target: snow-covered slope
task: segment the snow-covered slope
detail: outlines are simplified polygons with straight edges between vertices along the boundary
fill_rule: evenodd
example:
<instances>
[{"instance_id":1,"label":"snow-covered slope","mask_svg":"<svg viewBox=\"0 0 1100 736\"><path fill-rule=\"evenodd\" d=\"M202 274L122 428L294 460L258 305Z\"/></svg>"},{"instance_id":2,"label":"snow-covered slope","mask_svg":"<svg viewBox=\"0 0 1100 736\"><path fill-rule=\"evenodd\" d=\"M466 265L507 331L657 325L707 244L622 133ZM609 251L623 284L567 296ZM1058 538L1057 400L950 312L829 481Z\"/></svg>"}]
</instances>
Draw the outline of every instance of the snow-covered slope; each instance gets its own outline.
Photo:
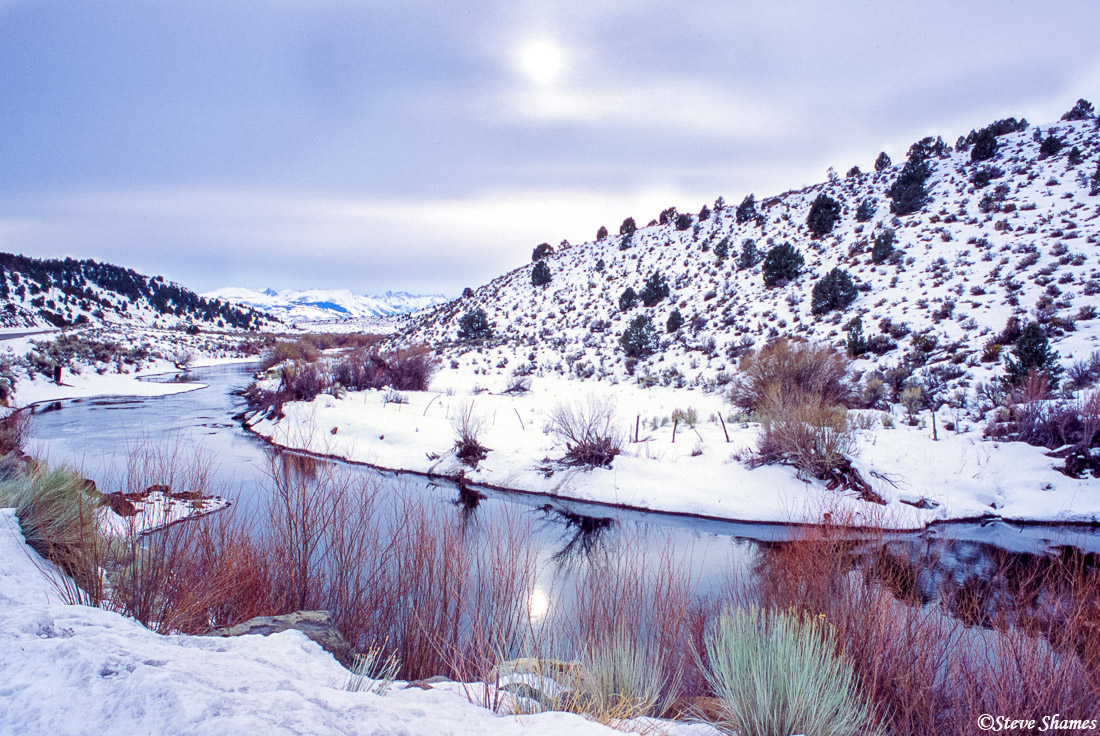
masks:
<instances>
[{"instance_id":1,"label":"snow-covered slope","mask_svg":"<svg viewBox=\"0 0 1100 736\"><path fill-rule=\"evenodd\" d=\"M38 259L0 252L0 327L64 327L74 325L97 325L175 327L201 326L207 328L261 329L272 322L266 315L219 300L200 296L178 284L167 282L160 276L148 277L126 268L90 260Z\"/></svg>"},{"instance_id":2,"label":"snow-covered slope","mask_svg":"<svg viewBox=\"0 0 1100 736\"><path fill-rule=\"evenodd\" d=\"M258 291L237 287L226 287L204 294L206 298L217 299L262 311L288 323L299 322L319 322L353 320L375 317L385 317L407 314L421 309L438 305L448 301L442 294L416 295L403 292L386 291L383 295L369 296L356 294L348 290L288 290L278 291L271 289Z\"/></svg>"},{"instance_id":3,"label":"snow-covered slope","mask_svg":"<svg viewBox=\"0 0 1100 736\"><path fill-rule=\"evenodd\" d=\"M532 285L532 264L524 265L477 289L473 294L411 318L402 339L408 343L450 344L449 357L482 373L533 372L659 382L667 385L715 387L729 379L746 347L784 334L842 345L848 321L860 315L866 338L884 335L882 346L897 345L880 356L868 352L861 368L895 364L920 349L926 362L946 361L969 370L968 379L987 379L996 363L982 362L982 346L1013 317L1043 324L1066 364L1099 348L1100 320L1094 318L1100 287L1100 200L1096 195L1099 149L1096 118L1029 128L997 137L997 154L990 160L972 162L970 146L930 155L929 200L920 212L900 217L892 214L887 193L905 162L756 200L757 218L738 223L734 205L720 201L680 221L638 229L632 237L617 235L563 249L546 258L552 280L545 286ZM760 263L739 270L739 257L749 239L763 255L773 245L791 243L806 260L800 276L770 289L763 282ZM835 267L848 271L860 291L847 308L816 315L810 312L814 283ZM622 333L638 315L648 315L661 337L657 351L634 364L619 347ZM640 293L648 277L658 271L667 279L671 294L653 306L620 310L619 297L628 286ZM822 193L841 203L839 223L824 237L813 238L806 224L811 204ZM479 346L456 340L461 316L474 309L485 310L495 336ZM871 258L874 236L886 229L895 230L898 258L877 265ZM1040 141L1053 135L1063 143L1060 153L1043 155ZM674 309L685 319L683 327L670 333L665 328ZM995 176L981 188L971 181L983 169ZM857 207L869 200L871 218L857 222ZM729 255L723 259L714 254L724 243Z\"/></svg>"}]
</instances>

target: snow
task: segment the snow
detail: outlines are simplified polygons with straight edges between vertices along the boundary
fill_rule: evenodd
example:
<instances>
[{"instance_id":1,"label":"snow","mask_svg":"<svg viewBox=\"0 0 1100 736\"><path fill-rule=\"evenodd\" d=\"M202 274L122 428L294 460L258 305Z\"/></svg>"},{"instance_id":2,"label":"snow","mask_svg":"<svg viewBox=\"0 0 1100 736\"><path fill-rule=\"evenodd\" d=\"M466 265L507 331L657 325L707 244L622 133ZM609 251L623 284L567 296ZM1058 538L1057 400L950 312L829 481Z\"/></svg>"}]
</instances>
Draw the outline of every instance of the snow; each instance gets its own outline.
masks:
<instances>
[{"instance_id":1,"label":"snow","mask_svg":"<svg viewBox=\"0 0 1100 736\"><path fill-rule=\"evenodd\" d=\"M192 499L179 497L161 489L153 489L143 498L127 498L134 507L136 514L132 516L122 516L116 513L108 506L102 507L97 513L101 532L108 537L133 537L170 526L184 520L216 512L229 506L231 501L220 496L206 496Z\"/></svg>"},{"instance_id":2,"label":"snow","mask_svg":"<svg viewBox=\"0 0 1100 736\"><path fill-rule=\"evenodd\" d=\"M206 298L219 300L252 308L270 314L287 323L303 323L326 322L342 324L364 320L402 315L448 302L442 294L419 295L388 291L381 295L367 296L354 293L346 289L279 290L269 289L258 291L240 287L225 287L203 294ZM379 319L378 324L387 324Z\"/></svg>"},{"instance_id":3,"label":"snow","mask_svg":"<svg viewBox=\"0 0 1100 736\"><path fill-rule=\"evenodd\" d=\"M790 467L766 466L749 469L744 462L755 444L758 425L726 420L725 432L717 416L730 410L721 396L670 388L574 381L552 375L534 379L527 395L500 395L505 383L488 384L497 392L472 395L460 372L447 370L435 380L444 392L405 392L406 404L387 402L387 391L366 391L285 404L282 420L253 416L250 429L279 445L391 469L452 476L462 473L475 484L641 509L755 522L817 523L825 512L854 522L910 529L945 520L997 517L1007 520L1100 522L1100 495L1097 480L1074 480L1052 470L1054 463L1042 450L1019 443L983 442L978 429L957 433L940 430L938 442L931 439L931 429L906 426L899 416L891 429L860 430L854 463L875 490L889 502L885 507L858 500L853 493L829 492L821 481L800 479ZM561 465L566 446L549 431L551 411L564 400L586 401L591 396L614 404L618 426L626 441L611 467L587 470ZM452 419L471 404L484 425L479 442L492 450L474 469L463 465L452 452L456 436ZM657 427L676 410L694 409L699 418L694 428L679 424L674 441L672 421ZM919 510L907 504L929 499L936 508ZM883 412L867 412L872 421L881 423ZM636 423L639 442L633 442Z\"/></svg>"},{"instance_id":4,"label":"snow","mask_svg":"<svg viewBox=\"0 0 1100 736\"><path fill-rule=\"evenodd\" d=\"M24 544L12 509L0 509L0 703L0 733L53 736L99 733L178 735L207 734L431 734L527 735L612 734L616 731L571 714L554 712L527 716L500 715L469 702L460 683L444 683L429 690L392 685L385 696L344 690L349 674L330 655L298 631L230 638L157 635L115 612L63 603L50 577L59 573ZM711 736L717 732L707 725L660 723L661 731L678 736Z\"/></svg>"}]
</instances>

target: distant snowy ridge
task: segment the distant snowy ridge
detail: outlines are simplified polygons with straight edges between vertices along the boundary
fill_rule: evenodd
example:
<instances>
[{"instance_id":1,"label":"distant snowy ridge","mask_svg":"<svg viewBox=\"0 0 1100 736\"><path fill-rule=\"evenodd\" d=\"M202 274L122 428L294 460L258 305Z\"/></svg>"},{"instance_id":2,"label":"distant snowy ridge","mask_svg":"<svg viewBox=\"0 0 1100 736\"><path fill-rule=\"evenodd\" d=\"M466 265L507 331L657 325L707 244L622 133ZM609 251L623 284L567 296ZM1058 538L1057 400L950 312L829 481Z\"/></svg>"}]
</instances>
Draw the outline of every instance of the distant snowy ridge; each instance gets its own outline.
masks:
<instances>
[{"instance_id":1,"label":"distant snowy ridge","mask_svg":"<svg viewBox=\"0 0 1100 736\"><path fill-rule=\"evenodd\" d=\"M258 291L240 287L226 287L203 294L208 297L247 307L264 312L288 323L301 322L324 322L354 320L402 315L443 304L450 300L440 294L419 295L402 292L387 291L380 295L360 295L346 289L332 290L315 289L311 290L287 290L279 291L272 289Z\"/></svg>"}]
</instances>

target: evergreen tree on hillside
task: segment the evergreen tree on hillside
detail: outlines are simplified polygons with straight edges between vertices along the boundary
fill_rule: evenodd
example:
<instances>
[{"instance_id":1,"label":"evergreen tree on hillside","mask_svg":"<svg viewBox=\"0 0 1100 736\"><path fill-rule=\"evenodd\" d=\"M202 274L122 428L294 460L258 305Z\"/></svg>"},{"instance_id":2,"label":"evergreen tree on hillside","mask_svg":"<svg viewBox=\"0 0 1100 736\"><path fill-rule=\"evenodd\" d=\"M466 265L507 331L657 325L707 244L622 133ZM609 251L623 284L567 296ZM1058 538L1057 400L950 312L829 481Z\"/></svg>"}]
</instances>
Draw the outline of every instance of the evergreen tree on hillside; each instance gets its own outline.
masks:
<instances>
[{"instance_id":1,"label":"evergreen tree on hillside","mask_svg":"<svg viewBox=\"0 0 1100 736\"><path fill-rule=\"evenodd\" d=\"M996 154L997 148L997 142L996 138L990 129L985 128L980 131L976 137L971 150L971 160L976 162L991 159Z\"/></svg>"},{"instance_id":2,"label":"evergreen tree on hillside","mask_svg":"<svg viewBox=\"0 0 1100 736\"><path fill-rule=\"evenodd\" d=\"M874 166L876 172L880 172L890 167L892 163L890 156L883 151L877 156Z\"/></svg>"},{"instance_id":3,"label":"evergreen tree on hillside","mask_svg":"<svg viewBox=\"0 0 1100 736\"><path fill-rule=\"evenodd\" d=\"M891 212L900 216L912 214L922 209L930 198L924 184L931 174L931 166L923 156L917 156L909 159L886 194L891 200Z\"/></svg>"},{"instance_id":4,"label":"evergreen tree on hillside","mask_svg":"<svg viewBox=\"0 0 1100 736\"><path fill-rule=\"evenodd\" d=\"M1039 149L1042 157L1055 156L1060 152L1063 146L1063 142L1051 132L1042 142Z\"/></svg>"},{"instance_id":5,"label":"evergreen tree on hillside","mask_svg":"<svg viewBox=\"0 0 1100 736\"><path fill-rule=\"evenodd\" d=\"M651 307L653 306L668 296L670 292L669 287L665 278L659 270L651 274L642 290L639 294L640 299L645 307Z\"/></svg>"},{"instance_id":6,"label":"evergreen tree on hillside","mask_svg":"<svg viewBox=\"0 0 1100 736\"><path fill-rule=\"evenodd\" d=\"M1060 120L1069 121L1076 121L1089 119L1095 116L1094 108L1091 102L1084 99L1079 99L1073 108L1065 113Z\"/></svg>"},{"instance_id":7,"label":"evergreen tree on hillside","mask_svg":"<svg viewBox=\"0 0 1100 736\"><path fill-rule=\"evenodd\" d=\"M720 261L725 259L728 255L728 250L729 238L724 236L714 248L714 254Z\"/></svg>"},{"instance_id":8,"label":"evergreen tree on hillside","mask_svg":"<svg viewBox=\"0 0 1100 736\"><path fill-rule=\"evenodd\" d=\"M839 203L824 193L820 193L812 203L807 219L807 226L814 237L822 237L831 231L839 219L841 208Z\"/></svg>"},{"instance_id":9,"label":"evergreen tree on hillside","mask_svg":"<svg viewBox=\"0 0 1100 736\"><path fill-rule=\"evenodd\" d=\"M890 259L895 250L895 230L887 228L878 233L875 237L872 248L872 263L879 265Z\"/></svg>"},{"instance_id":10,"label":"evergreen tree on hillside","mask_svg":"<svg viewBox=\"0 0 1100 736\"><path fill-rule=\"evenodd\" d=\"M619 230L619 235L632 235L637 229L635 221L633 217L627 217L622 223Z\"/></svg>"},{"instance_id":11,"label":"evergreen tree on hillside","mask_svg":"<svg viewBox=\"0 0 1100 736\"><path fill-rule=\"evenodd\" d=\"M532 261L540 261L554 253L553 247L548 243L544 242L535 247L532 253Z\"/></svg>"},{"instance_id":12,"label":"evergreen tree on hillside","mask_svg":"<svg viewBox=\"0 0 1100 736\"><path fill-rule=\"evenodd\" d=\"M600 241L604 239L608 236L608 229L604 226L600 226L600 228L598 229L596 237L597 241Z\"/></svg>"},{"instance_id":13,"label":"evergreen tree on hillside","mask_svg":"<svg viewBox=\"0 0 1100 736\"><path fill-rule=\"evenodd\" d=\"M746 239L743 243L737 263L737 268L739 271L751 269L761 261L763 257L757 248L754 239Z\"/></svg>"},{"instance_id":14,"label":"evergreen tree on hillside","mask_svg":"<svg viewBox=\"0 0 1100 736\"><path fill-rule=\"evenodd\" d=\"M618 301L620 311L625 312L630 310L636 305L638 298L635 290L631 287L627 287L621 294Z\"/></svg>"},{"instance_id":15,"label":"evergreen tree on hillside","mask_svg":"<svg viewBox=\"0 0 1100 736\"><path fill-rule=\"evenodd\" d=\"M678 309L674 309L670 314L666 324L667 333L674 333L682 327L684 323L684 319Z\"/></svg>"},{"instance_id":16,"label":"evergreen tree on hillside","mask_svg":"<svg viewBox=\"0 0 1100 736\"><path fill-rule=\"evenodd\" d=\"M463 340L477 340L492 337L492 328L483 309L474 307L463 314L458 323L458 339Z\"/></svg>"},{"instance_id":17,"label":"evergreen tree on hillside","mask_svg":"<svg viewBox=\"0 0 1100 736\"><path fill-rule=\"evenodd\" d=\"M804 263L804 259L800 252L787 242L769 249L764 259L762 269L763 282L769 288L779 285L784 282L797 278Z\"/></svg>"},{"instance_id":18,"label":"evergreen tree on hillside","mask_svg":"<svg viewBox=\"0 0 1100 736\"><path fill-rule=\"evenodd\" d=\"M862 320L858 315L848 323L845 345L847 355L852 358L856 358L866 353L868 349L868 342L864 336L863 329Z\"/></svg>"},{"instance_id":19,"label":"evergreen tree on hillside","mask_svg":"<svg viewBox=\"0 0 1100 736\"><path fill-rule=\"evenodd\" d=\"M692 216L687 213L679 213L675 219L675 226L676 230L681 231L687 230L692 226L693 222Z\"/></svg>"},{"instance_id":20,"label":"evergreen tree on hillside","mask_svg":"<svg viewBox=\"0 0 1100 736\"><path fill-rule=\"evenodd\" d=\"M877 211L877 200L872 197L867 197L860 201L856 211L855 218L857 222L868 222L873 219Z\"/></svg>"},{"instance_id":21,"label":"evergreen tree on hillside","mask_svg":"<svg viewBox=\"0 0 1100 736\"><path fill-rule=\"evenodd\" d=\"M637 358L646 356L655 352L659 346L659 336L649 315L643 314L635 317L628 328L624 330L620 340L620 345L627 357Z\"/></svg>"},{"instance_id":22,"label":"evergreen tree on hillside","mask_svg":"<svg viewBox=\"0 0 1100 736\"><path fill-rule=\"evenodd\" d=\"M737 208L735 212L735 219L738 224L742 224L757 219L758 215L755 205L754 195L751 193L746 196L742 202Z\"/></svg>"},{"instance_id":23,"label":"evergreen tree on hillside","mask_svg":"<svg viewBox=\"0 0 1100 736\"><path fill-rule=\"evenodd\" d=\"M1004 379L1007 385L1012 387L1019 386L1033 370L1044 375L1051 390L1057 388L1062 371L1057 353L1050 348L1048 339L1041 325L1035 321L1026 326L1016 341L1010 357L1006 357L1005 364L1006 373Z\"/></svg>"},{"instance_id":24,"label":"evergreen tree on hillside","mask_svg":"<svg viewBox=\"0 0 1100 736\"><path fill-rule=\"evenodd\" d=\"M537 287L548 285L552 279L552 275L549 267L545 261L540 260L536 262L531 275L532 284Z\"/></svg>"},{"instance_id":25,"label":"evergreen tree on hillside","mask_svg":"<svg viewBox=\"0 0 1100 736\"><path fill-rule=\"evenodd\" d=\"M834 268L817 282L813 288L811 302L811 314L818 315L837 309L843 310L849 306L858 295L858 291L849 273L839 268Z\"/></svg>"}]
</instances>

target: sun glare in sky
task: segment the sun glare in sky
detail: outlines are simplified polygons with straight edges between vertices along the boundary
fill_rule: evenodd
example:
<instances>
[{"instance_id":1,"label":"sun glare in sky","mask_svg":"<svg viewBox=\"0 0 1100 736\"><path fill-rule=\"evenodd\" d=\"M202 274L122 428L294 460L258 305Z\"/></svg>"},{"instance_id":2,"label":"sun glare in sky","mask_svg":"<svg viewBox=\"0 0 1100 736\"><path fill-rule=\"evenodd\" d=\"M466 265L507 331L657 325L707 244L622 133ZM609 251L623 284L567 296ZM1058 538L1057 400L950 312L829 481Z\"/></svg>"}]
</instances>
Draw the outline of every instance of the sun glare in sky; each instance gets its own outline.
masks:
<instances>
[{"instance_id":1,"label":"sun glare in sky","mask_svg":"<svg viewBox=\"0 0 1100 736\"><path fill-rule=\"evenodd\" d=\"M521 72L533 81L539 84L551 84L561 73L565 67L565 53L561 46L551 39L542 38L530 40L521 44L518 48L518 65Z\"/></svg>"}]
</instances>

